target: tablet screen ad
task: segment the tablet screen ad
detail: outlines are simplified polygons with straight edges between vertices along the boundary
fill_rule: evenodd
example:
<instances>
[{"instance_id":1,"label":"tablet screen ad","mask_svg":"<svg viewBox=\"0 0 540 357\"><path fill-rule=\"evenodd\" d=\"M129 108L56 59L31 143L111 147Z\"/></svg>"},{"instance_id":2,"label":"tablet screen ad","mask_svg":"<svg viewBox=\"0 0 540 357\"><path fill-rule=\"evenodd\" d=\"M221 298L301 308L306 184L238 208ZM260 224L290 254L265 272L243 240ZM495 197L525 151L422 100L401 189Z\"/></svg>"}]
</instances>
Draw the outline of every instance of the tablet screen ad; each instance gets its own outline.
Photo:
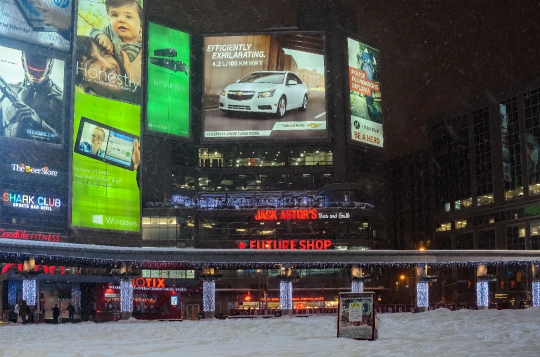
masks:
<instances>
[{"instance_id":1,"label":"tablet screen ad","mask_svg":"<svg viewBox=\"0 0 540 357\"><path fill-rule=\"evenodd\" d=\"M349 85L350 95L351 129L351 141L381 148L383 147L383 117L381 105L381 85L379 77L379 51L358 41L348 38Z\"/></svg>"},{"instance_id":2,"label":"tablet screen ad","mask_svg":"<svg viewBox=\"0 0 540 357\"><path fill-rule=\"evenodd\" d=\"M323 140L328 138L327 126L325 84L324 35L317 33L290 33L286 34L275 34L232 36L207 36L204 41L204 141L228 140L265 141L296 140Z\"/></svg>"},{"instance_id":3,"label":"tablet screen ad","mask_svg":"<svg viewBox=\"0 0 540 357\"><path fill-rule=\"evenodd\" d=\"M41 143L61 144L63 138L64 98L63 94L64 86L64 61L50 57L44 56L36 52L19 50L0 46L0 116L2 123L0 130L0 135L5 138L30 140Z\"/></svg>"},{"instance_id":4,"label":"tablet screen ad","mask_svg":"<svg viewBox=\"0 0 540 357\"><path fill-rule=\"evenodd\" d=\"M137 176L137 170L140 164L140 106L119 102L75 92L74 126L72 172L72 226L78 227L136 232L140 231L140 193Z\"/></svg>"},{"instance_id":5,"label":"tablet screen ad","mask_svg":"<svg viewBox=\"0 0 540 357\"><path fill-rule=\"evenodd\" d=\"M89 94L140 105L141 101L142 51L143 25L144 21L142 0L79 0L78 5L78 14L76 46L76 69L75 84L78 91Z\"/></svg>"},{"instance_id":6,"label":"tablet screen ad","mask_svg":"<svg viewBox=\"0 0 540 357\"><path fill-rule=\"evenodd\" d=\"M147 109L146 126L148 130L185 138L190 138L190 35L186 33L153 23L149 23L148 32L148 70L147 93Z\"/></svg>"},{"instance_id":7,"label":"tablet screen ad","mask_svg":"<svg viewBox=\"0 0 540 357\"><path fill-rule=\"evenodd\" d=\"M0 34L9 37L28 42L34 43L66 51L70 50L71 17L73 2L72 0L0 0Z\"/></svg>"}]
</instances>

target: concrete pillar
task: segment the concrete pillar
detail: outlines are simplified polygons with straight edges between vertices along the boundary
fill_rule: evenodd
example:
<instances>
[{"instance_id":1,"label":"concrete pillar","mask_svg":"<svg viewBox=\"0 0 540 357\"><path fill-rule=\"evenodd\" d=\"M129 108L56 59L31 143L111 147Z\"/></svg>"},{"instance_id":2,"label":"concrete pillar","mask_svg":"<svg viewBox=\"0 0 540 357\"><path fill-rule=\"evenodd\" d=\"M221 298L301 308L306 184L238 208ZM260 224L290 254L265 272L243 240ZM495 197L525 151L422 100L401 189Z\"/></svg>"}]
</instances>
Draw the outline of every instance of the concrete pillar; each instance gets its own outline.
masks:
<instances>
[{"instance_id":1,"label":"concrete pillar","mask_svg":"<svg viewBox=\"0 0 540 357\"><path fill-rule=\"evenodd\" d=\"M426 279L427 273L427 265L421 265L416 267L416 307L418 312L424 312L428 310L429 304L429 280Z\"/></svg>"},{"instance_id":2,"label":"concrete pillar","mask_svg":"<svg viewBox=\"0 0 540 357\"><path fill-rule=\"evenodd\" d=\"M133 287L132 283L130 279L122 279L120 282L120 296L121 318L122 320L128 319L132 317L133 309Z\"/></svg>"},{"instance_id":3,"label":"concrete pillar","mask_svg":"<svg viewBox=\"0 0 540 357\"><path fill-rule=\"evenodd\" d=\"M213 319L215 315L215 280L211 279L203 280L203 311L205 319Z\"/></svg>"},{"instance_id":4,"label":"concrete pillar","mask_svg":"<svg viewBox=\"0 0 540 357\"><path fill-rule=\"evenodd\" d=\"M488 309L489 291L489 281L487 273L487 265L479 265L477 268L477 281L476 285L477 303L477 307L479 310L484 309Z\"/></svg>"},{"instance_id":5,"label":"concrete pillar","mask_svg":"<svg viewBox=\"0 0 540 357\"><path fill-rule=\"evenodd\" d=\"M532 267L532 306L535 307L540 307L540 265L537 265L533 264Z\"/></svg>"}]
</instances>

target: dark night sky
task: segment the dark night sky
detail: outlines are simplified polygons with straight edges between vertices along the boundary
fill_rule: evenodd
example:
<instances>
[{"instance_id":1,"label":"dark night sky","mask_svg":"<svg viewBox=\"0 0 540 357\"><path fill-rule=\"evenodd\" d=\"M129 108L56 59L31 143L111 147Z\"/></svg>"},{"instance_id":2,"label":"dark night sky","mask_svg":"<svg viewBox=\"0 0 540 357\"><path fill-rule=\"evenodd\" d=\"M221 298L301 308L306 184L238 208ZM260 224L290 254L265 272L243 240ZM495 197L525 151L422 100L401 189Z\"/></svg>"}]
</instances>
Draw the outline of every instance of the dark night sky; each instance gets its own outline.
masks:
<instances>
[{"instance_id":1,"label":"dark night sky","mask_svg":"<svg viewBox=\"0 0 540 357\"><path fill-rule=\"evenodd\" d=\"M437 2L416 0L377 1L339 0L348 13L356 14L359 36L381 51L381 82L385 120L385 157L389 159L427 147L427 135L426 120L442 112L463 106L483 92L529 77L540 74L540 2L531 0L495 1L481 0L462 0ZM146 0L146 12L151 21L162 17L167 25L177 25L182 29L205 33L221 31L225 32L258 31L271 28L291 28L297 25L298 0L192 0L188 1Z\"/></svg>"}]
</instances>

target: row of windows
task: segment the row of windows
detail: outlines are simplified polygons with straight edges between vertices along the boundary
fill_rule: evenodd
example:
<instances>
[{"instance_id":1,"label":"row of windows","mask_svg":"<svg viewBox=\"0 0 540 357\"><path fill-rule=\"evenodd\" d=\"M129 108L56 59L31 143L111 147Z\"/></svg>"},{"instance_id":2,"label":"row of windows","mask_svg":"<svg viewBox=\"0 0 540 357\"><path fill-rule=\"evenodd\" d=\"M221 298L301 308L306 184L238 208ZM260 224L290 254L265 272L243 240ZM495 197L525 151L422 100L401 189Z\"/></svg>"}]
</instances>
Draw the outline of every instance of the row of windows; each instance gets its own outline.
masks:
<instances>
[{"instance_id":1,"label":"row of windows","mask_svg":"<svg viewBox=\"0 0 540 357\"><path fill-rule=\"evenodd\" d=\"M496 238L495 229L490 230L485 230L477 232L478 241L475 247L474 238L474 233L471 232L449 236L441 236L437 238L436 249L447 250L453 249L457 250L478 249L496 249ZM524 250L529 249L536 250L540 250L540 221L529 221L530 235L530 246L527 247L526 223L509 226L506 229L506 236L505 238L506 246L500 249L517 250Z\"/></svg>"}]
</instances>

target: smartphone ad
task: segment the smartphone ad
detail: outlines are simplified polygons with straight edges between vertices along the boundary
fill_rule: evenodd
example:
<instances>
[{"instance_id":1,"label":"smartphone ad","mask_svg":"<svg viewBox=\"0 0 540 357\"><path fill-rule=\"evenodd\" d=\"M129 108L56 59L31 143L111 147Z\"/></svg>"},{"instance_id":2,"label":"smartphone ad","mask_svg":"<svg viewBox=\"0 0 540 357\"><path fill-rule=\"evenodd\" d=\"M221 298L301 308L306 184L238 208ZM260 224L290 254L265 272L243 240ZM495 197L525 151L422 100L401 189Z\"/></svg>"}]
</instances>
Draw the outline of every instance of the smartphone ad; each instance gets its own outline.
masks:
<instances>
[{"instance_id":1,"label":"smartphone ad","mask_svg":"<svg viewBox=\"0 0 540 357\"><path fill-rule=\"evenodd\" d=\"M137 176L137 169L140 163L140 106L119 102L81 93L75 93L73 152L72 168L72 226L79 227L136 232L140 231L140 193Z\"/></svg>"},{"instance_id":2,"label":"smartphone ad","mask_svg":"<svg viewBox=\"0 0 540 357\"><path fill-rule=\"evenodd\" d=\"M142 0L125 1L81 0L78 4L76 71L75 83L77 91L89 94L140 105L142 92L141 87L142 65L143 5Z\"/></svg>"},{"instance_id":3,"label":"smartphone ad","mask_svg":"<svg viewBox=\"0 0 540 357\"><path fill-rule=\"evenodd\" d=\"M64 77L64 61L48 57L32 52L18 50L0 46L0 100L2 125L0 129L1 137L19 139L45 143L62 144L64 104L63 99Z\"/></svg>"},{"instance_id":4,"label":"smartphone ad","mask_svg":"<svg viewBox=\"0 0 540 357\"><path fill-rule=\"evenodd\" d=\"M349 85L350 95L351 129L351 141L381 148L383 147L383 116L381 106L381 88L379 76L379 51L358 41L348 38Z\"/></svg>"},{"instance_id":5,"label":"smartphone ad","mask_svg":"<svg viewBox=\"0 0 540 357\"><path fill-rule=\"evenodd\" d=\"M0 0L0 34L9 37L27 42L48 46L67 51L70 49L71 18L72 8L72 0Z\"/></svg>"},{"instance_id":6,"label":"smartphone ad","mask_svg":"<svg viewBox=\"0 0 540 357\"><path fill-rule=\"evenodd\" d=\"M206 37L204 43L204 79L205 83L204 102L204 141L236 141L241 140L252 141L308 140L327 139L328 135L327 129L324 46L324 38L323 34L305 33L232 36L218 36Z\"/></svg>"},{"instance_id":7,"label":"smartphone ad","mask_svg":"<svg viewBox=\"0 0 540 357\"><path fill-rule=\"evenodd\" d=\"M186 33L149 22L148 33L148 69L147 92L147 130L186 138L190 138L190 35Z\"/></svg>"}]
</instances>

